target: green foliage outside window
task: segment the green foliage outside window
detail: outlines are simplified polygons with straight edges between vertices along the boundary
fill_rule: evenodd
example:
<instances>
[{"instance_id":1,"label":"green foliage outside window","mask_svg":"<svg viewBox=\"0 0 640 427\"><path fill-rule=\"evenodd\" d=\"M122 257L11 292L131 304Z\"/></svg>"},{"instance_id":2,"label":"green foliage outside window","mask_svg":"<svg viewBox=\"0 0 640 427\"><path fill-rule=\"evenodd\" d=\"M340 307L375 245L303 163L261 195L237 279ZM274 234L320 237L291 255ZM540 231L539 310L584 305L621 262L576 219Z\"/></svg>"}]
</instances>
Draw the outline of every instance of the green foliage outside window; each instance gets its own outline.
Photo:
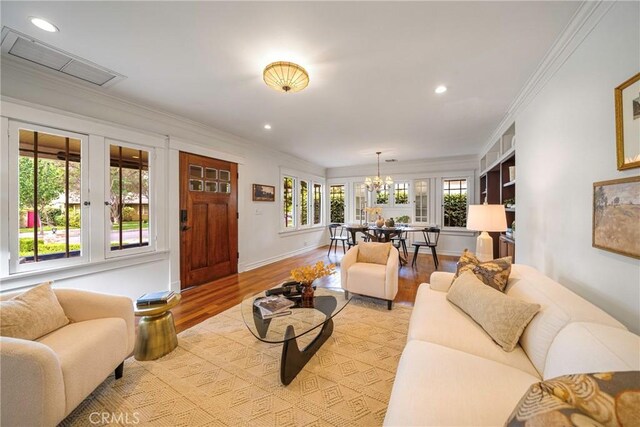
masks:
<instances>
[{"instance_id":1,"label":"green foliage outside window","mask_svg":"<svg viewBox=\"0 0 640 427\"><path fill-rule=\"evenodd\" d=\"M444 227L466 227L467 213L467 194L444 194Z\"/></svg>"},{"instance_id":2,"label":"green foliage outside window","mask_svg":"<svg viewBox=\"0 0 640 427\"><path fill-rule=\"evenodd\" d=\"M387 190L383 190L376 194L376 202L374 203L381 205L385 205L389 203L389 194Z\"/></svg>"},{"instance_id":3,"label":"green foliage outside window","mask_svg":"<svg viewBox=\"0 0 640 427\"><path fill-rule=\"evenodd\" d=\"M344 223L345 204L344 195L344 186L332 186L330 192L330 222L335 223Z\"/></svg>"}]
</instances>

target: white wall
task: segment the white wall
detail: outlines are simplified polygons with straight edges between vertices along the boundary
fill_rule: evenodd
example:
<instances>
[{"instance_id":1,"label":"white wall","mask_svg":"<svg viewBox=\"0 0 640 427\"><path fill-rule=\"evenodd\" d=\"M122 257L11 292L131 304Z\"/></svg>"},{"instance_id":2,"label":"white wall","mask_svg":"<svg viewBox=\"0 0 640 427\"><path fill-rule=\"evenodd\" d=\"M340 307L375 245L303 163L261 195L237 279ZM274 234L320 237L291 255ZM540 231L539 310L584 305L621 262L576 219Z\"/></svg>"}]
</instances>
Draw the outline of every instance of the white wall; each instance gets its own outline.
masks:
<instances>
[{"instance_id":1,"label":"white wall","mask_svg":"<svg viewBox=\"0 0 640 427\"><path fill-rule=\"evenodd\" d=\"M616 170L616 156L613 89L640 70L640 2L617 2L531 102L516 115L518 184L517 189L517 262L532 265L605 310L636 332L640 332L640 261L591 247L593 182L638 175L639 169L622 172Z\"/></svg>"},{"instance_id":2,"label":"white wall","mask_svg":"<svg viewBox=\"0 0 640 427\"><path fill-rule=\"evenodd\" d=\"M158 207L168 219L158 230L159 238L166 242L165 253L145 263L124 267L116 272L108 265L95 269L87 268L60 271L47 276L57 279L57 285L92 289L137 297L143 292L167 288L179 289L179 262L178 195L177 188L178 166L177 157L180 149L232 161L239 163L238 199L239 209L239 271L252 268L326 244L325 228L286 234L279 233L280 210L279 193L275 203L251 201L251 187L253 183L274 185L279 189L280 167L284 166L324 177L326 169L286 154L280 153L192 121L123 101L108 95L107 91L91 89L25 67L3 58L1 87L2 99L16 105L24 104L46 112L75 118L94 128L104 124L105 129L119 128L152 133L160 137L168 136L169 145L160 149L167 160L167 168L160 171L167 194L165 203ZM22 287L40 278L28 276L18 279L4 275L0 280L0 290ZM55 127L61 125L54 119L40 124ZM8 209L4 196L0 201L3 214ZM6 236L8 231L4 228L0 236ZM2 162L3 174L6 166Z\"/></svg>"}]
</instances>

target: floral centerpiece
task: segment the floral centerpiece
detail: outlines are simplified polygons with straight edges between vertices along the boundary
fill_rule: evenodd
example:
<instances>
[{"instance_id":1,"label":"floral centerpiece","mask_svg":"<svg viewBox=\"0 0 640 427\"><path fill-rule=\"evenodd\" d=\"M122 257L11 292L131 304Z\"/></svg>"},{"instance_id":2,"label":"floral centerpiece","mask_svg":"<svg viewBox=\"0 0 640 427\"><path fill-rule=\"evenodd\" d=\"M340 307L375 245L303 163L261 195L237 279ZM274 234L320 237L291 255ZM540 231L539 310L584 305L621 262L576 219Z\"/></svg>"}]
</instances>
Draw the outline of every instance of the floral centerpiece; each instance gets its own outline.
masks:
<instances>
[{"instance_id":1,"label":"floral centerpiece","mask_svg":"<svg viewBox=\"0 0 640 427\"><path fill-rule=\"evenodd\" d=\"M384 221L381 215L382 213L382 208L380 207L369 207L365 208L365 212L369 215L367 215L367 219L369 219L369 216L373 216L375 220L377 215L377 221L381 221L383 226L384 222Z\"/></svg>"},{"instance_id":2,"label":"floral centerpiece","mask_svg":"<svg viewBox=\"0 0 640 427\"><path fill-rule=\"evenodd\" d=\"M291 270L291 276L296 281L302 283L303 287L302 292L302 307L313 307L313 298L314 292L312 284L316 279L330 275L335 272L335 264L325 265L323 261L319 261L314 265L303 266Z\"/></svg>"}]
</instances>

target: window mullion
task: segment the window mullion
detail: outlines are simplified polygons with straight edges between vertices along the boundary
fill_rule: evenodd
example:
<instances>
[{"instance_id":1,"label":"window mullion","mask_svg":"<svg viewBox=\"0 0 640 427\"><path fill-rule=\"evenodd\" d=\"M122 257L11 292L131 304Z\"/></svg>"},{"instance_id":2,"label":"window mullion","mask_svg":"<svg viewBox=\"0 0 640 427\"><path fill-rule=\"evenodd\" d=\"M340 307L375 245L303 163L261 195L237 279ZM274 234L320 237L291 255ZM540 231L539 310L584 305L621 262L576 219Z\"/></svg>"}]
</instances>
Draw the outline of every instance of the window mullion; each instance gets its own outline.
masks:
<instances>
[{"instance_id":1,"label":"window mullion","mask_svg":"<svg viewBox=\"0 0 640 427\"><path fill-rule=\"evenodd\" d=\"M38 226L39 222L38 217L39 217L38 206L38 144L38 132L34 132L34 262L38 262Z\"/></svg>"},{"instance_id":2,"label":"window mullion","mask_svg":"<svg viewBox=\"0 0 640 427\"><path fill-rule=\"evenodd\" d=\"M66 258L69 258L69 194L69 137L66 137L65 140L65 252Z\"/></svg>"}]
</instances>

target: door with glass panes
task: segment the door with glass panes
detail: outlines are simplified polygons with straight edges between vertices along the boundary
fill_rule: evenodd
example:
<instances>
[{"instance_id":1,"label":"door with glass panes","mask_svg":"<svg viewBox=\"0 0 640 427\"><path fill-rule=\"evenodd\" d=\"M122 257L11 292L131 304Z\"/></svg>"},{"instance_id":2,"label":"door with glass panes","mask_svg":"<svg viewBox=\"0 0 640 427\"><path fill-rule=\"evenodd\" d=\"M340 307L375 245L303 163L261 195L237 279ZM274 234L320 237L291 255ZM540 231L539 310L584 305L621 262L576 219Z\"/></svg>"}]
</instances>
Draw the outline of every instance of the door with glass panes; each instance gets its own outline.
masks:
<instances>
[{"instance_id":1,"label":"door with glass panes","mask_svg":"<svg viewBox=\"0 0 640 427\"><path fill-rule=\"evenodd\" d=\"M237 273L238 251L237 176L237 164L207 157L181 152L180 157L180 222L181 244L181 289L203 284L222 277Z\"/></svg>"}]
</instances>

